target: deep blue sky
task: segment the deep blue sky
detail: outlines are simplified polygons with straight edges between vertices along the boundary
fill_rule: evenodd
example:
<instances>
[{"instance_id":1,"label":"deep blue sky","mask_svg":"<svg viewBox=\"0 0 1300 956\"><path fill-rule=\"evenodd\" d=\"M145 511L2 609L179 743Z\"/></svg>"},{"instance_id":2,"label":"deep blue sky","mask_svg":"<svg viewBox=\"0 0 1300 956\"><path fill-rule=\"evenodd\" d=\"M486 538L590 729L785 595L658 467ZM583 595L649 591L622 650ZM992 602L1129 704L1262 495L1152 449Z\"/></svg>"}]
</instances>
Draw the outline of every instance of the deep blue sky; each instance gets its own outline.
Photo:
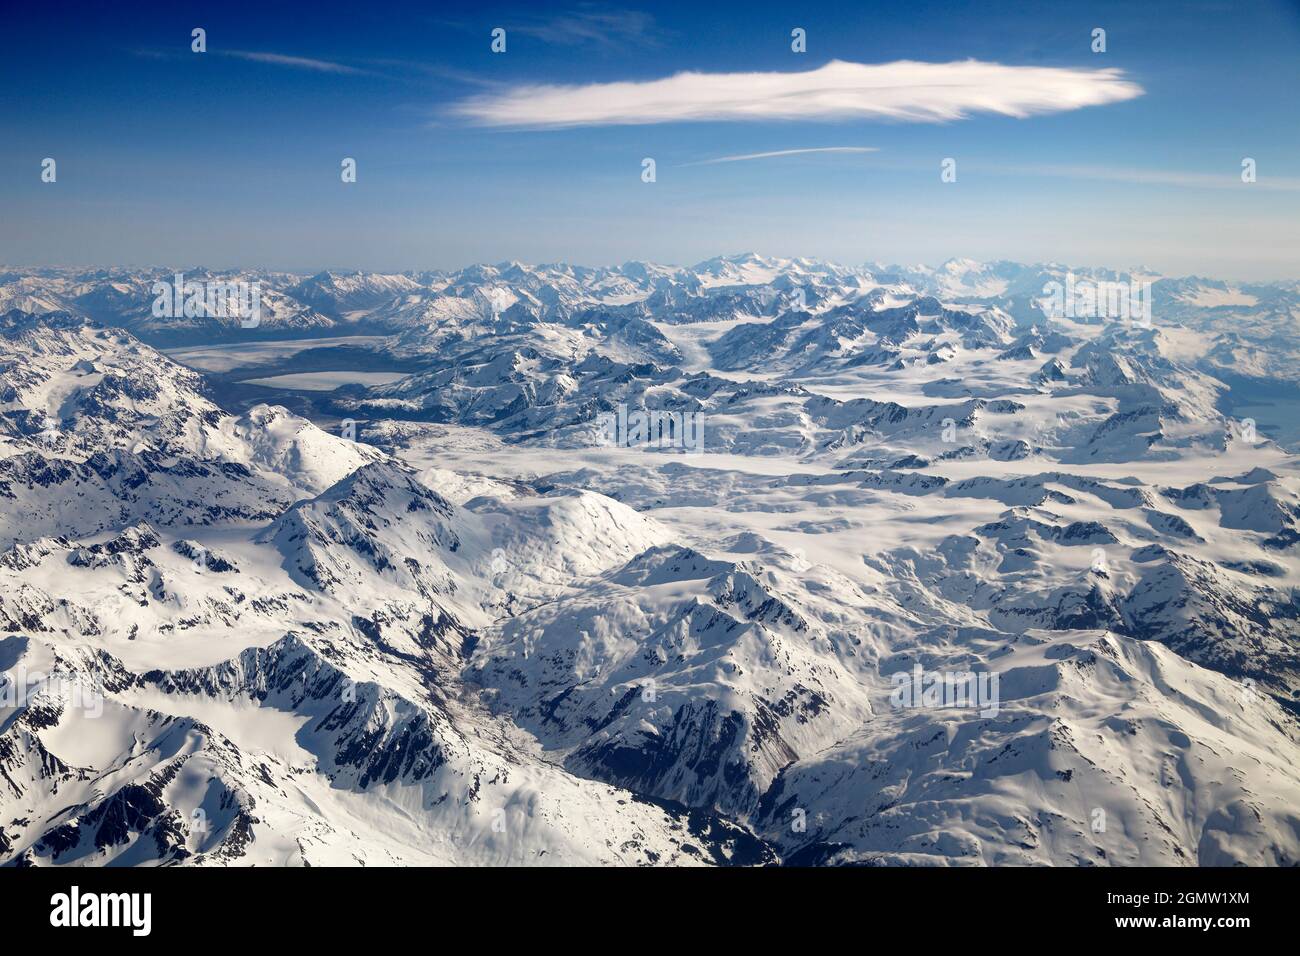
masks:
<instances>
[{"instance_id":1,"label":"deep blue sky","mask_svg":"<svg viewBox=\"0 0 1300 956\"><path fill-rule=\"evenodd\" d=\"M845 261L938 262L951 256L1049 260L1245 278L1300 277L1300 10L1295 2L986 3L703 3L584 5L317 4L298 13L281 4L23 4L6 13L0 47L0 262L12 265L241 265L313 271L321 268L420 269L511 259L602 264L637 258L683 263L744 250ZM885 122L875 118L713 120L533 129L485 127L455 111L468 97L509 95L517 85L652 81L686 70L711 73L812 71L835 59L856 63L983 61L1017 67L1116 68L1145 92L1134 99L1019 118L980 112L949 122ZM824 147L872 147L872 153L814 153L696 165L718 157ZM939 164L945 156L957 159L957 183L940 183ZM341 158L357 159L358 183L340 183ZM807 29L808 53L790 52L790 29ZM1240 183L1241 158L1257 160L1259 182ZM58 183L39 181L44 156L58 160ZM190 31L207 29L208 53L190 53ZM490 52L490 30L507 29L507 53ZM1092 28L1107 29L1107 53L1090 51ZM656 159L658 182L641 182L642 158ZM267 62L264 53L317 63Z\"/></svg>"}]
</instances>

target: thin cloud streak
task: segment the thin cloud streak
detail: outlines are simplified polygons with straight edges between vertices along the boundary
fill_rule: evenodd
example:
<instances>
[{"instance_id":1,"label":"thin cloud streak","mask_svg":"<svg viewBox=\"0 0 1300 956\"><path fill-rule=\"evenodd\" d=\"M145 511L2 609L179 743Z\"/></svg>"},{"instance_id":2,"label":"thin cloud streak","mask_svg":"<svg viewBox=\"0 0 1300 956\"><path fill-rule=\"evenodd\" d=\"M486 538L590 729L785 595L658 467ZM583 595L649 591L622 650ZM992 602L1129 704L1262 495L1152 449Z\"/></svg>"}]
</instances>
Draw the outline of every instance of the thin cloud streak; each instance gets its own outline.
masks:
<instances>
[{"instance_id":1,"label":"thin cloud streak","mask_svg":"<svg viewBox=\"0 0 1300 956\"><path fill-rule=\"evenodd\" d=\"M686 71L660 80L566 85L541 84L513 86L499 92L472 96L451 106L452 114L480 125L519 128L555 128L704 121L770 121L872 119L906 122L939 122L963 119L974 113L991 113L1018 118L1128 100L1143 95L1144 88L1126 78L1123 70L1011 66L968 60L948 63L901 61L872 65L835 61L810 71L712 74Z\"/></svg>"},{"instance_id":2,"label":"thin cloud streak","mask_svg":"<svg viewBox=\"0 0 1300 956\"><path fill-rule=\"evenodd\" d=\"M214 51L221 55L255 62L330 73L356 75L367 75L366 71L334 62L310 58L266 52L228 50L230 51Z\"/></svg>"},{"instance_id":3,"label":"thin cloud streak","mask_svg":"<svg viewBox=\"0 0 1300 956\"><path fill-rule=\"evenodd\" d=\"M719 157L689 163L679 164L678 168L709 165L799 155L829 153L845 153L854 154L878 152L876 147L816 147L814 148L799 148Z\"/></svg>"},{"instance_id":4,"label":"thin cloud streak","mask_svg":"<svg viewBox=\"0 0 1300 956\"><path fill-rule=\"evenodd\" d=\"M601 10L588 5L577 10L545 20L535 20L506 25L507 31L534 37L548 43L577 46L589 43L608 48L615 48L622 44L648 46L658 45L659 40L653 16L642 12L618 9Z\"/></svg>"},{"instance_id":5,"label":"thin cloud streak","mask_svg":"<svg viewBox=\"0 0 1300 956\"><path fill-rule=\"evenodd\" d=\"M607 54L630 48L657 49L676 34L660 27L652 15L641 11L622 9L602 9L588 2L566 13L539 16L515 15L501 17L499 25L506 31L507 37L524 36L550 45L575 47L588 46ZM482 25L481 20L468 21L434 18L428 21L436 26L478 35Z\"/></svg>"},{"instance_id":6,"label":"thin cloud streak","mask_svg":"<svg viewBox=\"0 0 1300 956\"><path fill-rule=\"evenodd\" d=\"M1242 183L1240 167L1230 167L1221 174L1139 169L1135 168L1078 165L1034 165L1030 166L998 166L995 171L1006 174L1083 179L1124 183L1206 189L1260 189L1284 191L1300 191L1300 177L1271 177L1260 174L1255 183Z\"/></svg>"}]
</instances>

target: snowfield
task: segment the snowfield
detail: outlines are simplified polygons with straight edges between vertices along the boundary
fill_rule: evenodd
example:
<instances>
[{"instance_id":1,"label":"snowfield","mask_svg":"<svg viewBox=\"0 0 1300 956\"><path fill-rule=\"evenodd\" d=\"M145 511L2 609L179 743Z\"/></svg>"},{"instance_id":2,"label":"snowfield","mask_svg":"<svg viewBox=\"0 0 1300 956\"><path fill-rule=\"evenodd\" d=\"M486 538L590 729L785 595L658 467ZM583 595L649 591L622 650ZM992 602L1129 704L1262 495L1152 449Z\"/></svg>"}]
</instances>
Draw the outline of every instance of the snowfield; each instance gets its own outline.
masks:
<instances>
[{"instance_id":1,"label":"snowfield","mask_svg":"<svg viewBox=\"0 0 1300 956\"><path fill-rule=\"evenodd\" d=\"M937 268L825 263L741 255L680 267L477 266L454 273L224 273L210 278L263 283L262 328L215 316L153 317L149 288L175 270L0 272L0 865L1296 865L1300 859L1300 472L1289 414L1300 360L1300 287L953 260ZM1098 282L1150 282L1151 322L1107 314L1053 314L1044 290L1071 275ZM611 421L670 423L609 441ZM698 451L680 441L684 422L704 429Z\"/></svg>"}]
</instances>

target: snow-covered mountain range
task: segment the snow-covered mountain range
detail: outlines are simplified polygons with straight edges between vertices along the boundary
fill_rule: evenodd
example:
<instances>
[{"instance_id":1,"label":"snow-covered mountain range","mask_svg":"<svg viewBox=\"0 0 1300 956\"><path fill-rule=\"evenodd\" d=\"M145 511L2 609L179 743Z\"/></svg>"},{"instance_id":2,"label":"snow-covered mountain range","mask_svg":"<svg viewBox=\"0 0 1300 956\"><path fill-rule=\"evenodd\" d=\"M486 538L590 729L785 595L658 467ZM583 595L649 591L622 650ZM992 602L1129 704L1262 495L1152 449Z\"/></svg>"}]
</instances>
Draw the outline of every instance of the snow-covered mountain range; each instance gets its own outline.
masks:
<instances>
[{"instance_id":1,"label":"snow-covered mountain range","mask_svg":"<svg viewBox=\"0 0 1300 956\"><path fill-rule=\"evenodd\" d=\"M1246 283L956 259L936 268L838 264L741 254L681 267L476 266L448 274L184 272L187 281L259 284L261 319L154 307L176 270L0 270L0 864L822 864L1295 865L1300 850L1300 282Z\"/></svg>"}]
</instances>

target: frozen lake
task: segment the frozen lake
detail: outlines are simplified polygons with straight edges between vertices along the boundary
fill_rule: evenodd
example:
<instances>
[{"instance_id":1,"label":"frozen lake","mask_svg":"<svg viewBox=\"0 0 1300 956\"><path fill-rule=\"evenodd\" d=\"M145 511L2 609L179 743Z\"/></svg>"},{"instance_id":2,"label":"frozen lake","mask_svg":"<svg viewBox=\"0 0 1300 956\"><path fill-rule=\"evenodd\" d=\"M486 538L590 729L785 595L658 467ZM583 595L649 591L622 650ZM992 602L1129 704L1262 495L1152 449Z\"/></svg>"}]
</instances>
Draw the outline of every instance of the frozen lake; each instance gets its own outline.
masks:
<instances>
[{"instance_id":1,"label":"frozen lake","mask_svg":"<svg viewBox=\"0 0 1300 956\"><path fill-rule=\"evenodd\" d=\"M343 385L356 384L367 386L383 385L405 377L408 373L403 372L331 371L291 373L243 380L244 384L258 385L265 387L304 391L331 391Z\"/></svg>"}]
</instances>

